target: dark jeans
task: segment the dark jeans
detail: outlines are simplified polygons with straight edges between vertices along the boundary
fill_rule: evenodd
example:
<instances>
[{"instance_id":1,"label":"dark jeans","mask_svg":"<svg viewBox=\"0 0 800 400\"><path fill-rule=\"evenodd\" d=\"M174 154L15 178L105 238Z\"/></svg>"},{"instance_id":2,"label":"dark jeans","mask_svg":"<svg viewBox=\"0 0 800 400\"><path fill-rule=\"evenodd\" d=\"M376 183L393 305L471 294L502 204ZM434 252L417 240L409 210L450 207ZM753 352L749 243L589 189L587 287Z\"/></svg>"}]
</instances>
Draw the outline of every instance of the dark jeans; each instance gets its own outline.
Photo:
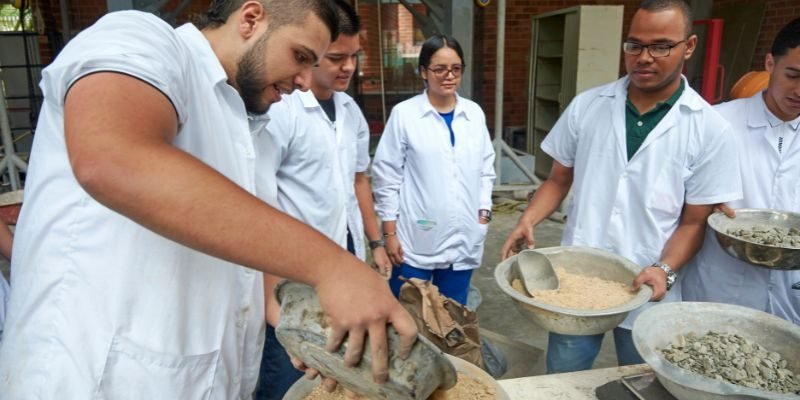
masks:
<instances>
[{"instance_id":1,"label":"dark jeans","mask_svg":"<svg viewBox=\"0 0 800 400\"><path fill-rule=\"evenodd\" d=\"M468 270L454 271L452 265L446 269L426 270L414 267L404 263L392 269L392 276L389 282L391 290L396 297L399 297L400 289L404 282L400 280L400 276L407 278L418 278L424 280L430 281L439 288L439 292L443 295L450 298L463 305L467 305L467 300L471 277L474 270Z\"/></svg>"},{"instance_id":2,"label":"dark jeans","mask_svg":"<svg viewBox=\"0 0 800 400\"><path fill-rule=\"evenodd\" d=\"M604 334L588 335L584 336L564 335L550 332L546 357L547 374L579 371L591 369L592 365L600 350ZM633 343L631 330L619 327L613 330L618 362L620 366L644 363Z\"/></svg>"},{"instance_id":3,"label":"dark jeans","mask_svg":"<svg viewBox=\"0 0 800 400\"><path fill-rule=\"evenodd\" d=\"M266 337L260 370L259 381L255 391L254 400L282 400L284 395L295 382L305 375L300 371L294 368L287 353L277 340L274 328L268 324L266 332Z\"/></svg>"}]
</instances>

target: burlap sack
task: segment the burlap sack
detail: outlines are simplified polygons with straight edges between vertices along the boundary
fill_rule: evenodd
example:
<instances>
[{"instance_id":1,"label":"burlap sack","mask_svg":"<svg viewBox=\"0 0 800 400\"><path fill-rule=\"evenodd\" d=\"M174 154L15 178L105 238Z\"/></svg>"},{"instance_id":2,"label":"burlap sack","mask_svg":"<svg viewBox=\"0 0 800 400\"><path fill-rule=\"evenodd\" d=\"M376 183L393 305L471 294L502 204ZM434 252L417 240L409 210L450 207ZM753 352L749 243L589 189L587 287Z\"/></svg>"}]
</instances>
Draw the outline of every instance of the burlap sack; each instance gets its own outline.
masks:
<instances>
[{"instance_id":1,"label":"burlap sack","mask_svg":"<svg viewBox=\"0 0 800 400\"><path fill-rule=\"evenodd\" d=\"M440 294L438 288L430 282L415 278L410 278L401 288L399 299L401 303L416 321L419 333L435 344L444 352L463 359L479 367L484 368L481 351L479 328L477 314L459 303Z\"/></svg>"}]
</instances>

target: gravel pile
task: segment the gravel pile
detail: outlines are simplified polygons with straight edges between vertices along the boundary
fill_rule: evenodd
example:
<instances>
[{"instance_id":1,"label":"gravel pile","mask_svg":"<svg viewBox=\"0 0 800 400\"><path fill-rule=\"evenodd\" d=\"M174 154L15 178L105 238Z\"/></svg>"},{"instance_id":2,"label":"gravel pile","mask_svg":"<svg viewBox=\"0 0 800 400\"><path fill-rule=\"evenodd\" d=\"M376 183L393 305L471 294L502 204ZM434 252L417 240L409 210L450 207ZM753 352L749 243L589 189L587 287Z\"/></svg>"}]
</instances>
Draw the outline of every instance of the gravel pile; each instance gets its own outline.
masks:
<instances>
[{"instance_id":1,"label":"gravel pile","mask_svg":"<svg viewBox=\"0 0 800 400\"><path fill-rule=\"evenodd\" d=\"M768 350L756 343L737 334L710 332L703 336L691 334L685 336L680 335L668 346L659 350L668 361L684 369L715 379L751 388L780 393L789 393L800 394L800 381L794 372L787 369L787 360L783 359L780 354Z\"/></svg>"}]
</instances>

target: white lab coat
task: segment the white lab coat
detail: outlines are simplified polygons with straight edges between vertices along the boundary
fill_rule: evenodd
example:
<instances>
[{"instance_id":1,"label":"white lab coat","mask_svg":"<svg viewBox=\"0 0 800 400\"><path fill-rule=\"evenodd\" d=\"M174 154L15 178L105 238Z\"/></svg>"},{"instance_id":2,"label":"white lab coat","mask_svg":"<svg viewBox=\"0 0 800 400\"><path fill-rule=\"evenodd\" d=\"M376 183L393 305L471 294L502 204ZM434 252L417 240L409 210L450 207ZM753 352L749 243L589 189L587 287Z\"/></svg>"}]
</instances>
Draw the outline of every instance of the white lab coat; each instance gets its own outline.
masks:
<instances>
[{"instance_id":1,"label":"white lab coat","mask_svg":"<svg viewBox=\"0 0 800 400\"><path fill-rule=\"evenodd\" d=\"M68 87L78 78L97 71L116 71L140 78L165 94L171 100L181 124L173 145L194 156L249 191L254 193L254 152L244 105L238 93L226 83L227 77L206 38L190 23L175 30L152 14L130 11L109 14L74 38L44 72L41 87L45 97L32 152L23 207L15 237L12 264L12 292L0 356L0 397L4 399L250 399L257 379L265 327L262 273L211 257L164 238L98 203L76 182L67 155L63 127L63 105Z\"/></svg>"},{"instance_id":2,"label":"white lab coat","mask_svg":"<svg viewBox=\"0 0 800 400\"><path fill-rule=\"evenodd\" d=\"M465 270L477 268L481 262L488 224L479 224L478 209L492 209L491 195L495 176L494 167L494 152L483 112L477 104L458 96L452 123L456 146L451 146L450 133L446 123L429 102L427 94L423 93L396 105L392 111L373 160L373 188L378 216L385 221L397 221L397 235L403 248L407 264L422 269L446 269L452 264L454 270Z\"/></svg>"},{"instance_id":3,"label":"white lab coat","mask_svg":"<svg viewBox=\"0 0 800 400\"><path fill-rule=\"evenodd\" d=\"M354 190L355 172L365 172L369 164L369 133L366 121L354 100L345 93L334 92L334 101L336 109L336 121L332 124L311 91L296 91L273 106L268 114L270 119L265 132L257 132L258 170L274 169L277 175L278 204L280 209L313 227L345 248L348 225L353 237L357 256L364 261L366 257L363 222ZM276 163L277 167L261 164L262 157L265 163ZM259 178L258 186L267 182Z\"/></svg>"},{"instance_id":4,"label":"white lab coat","mask_svg":"<svg viewBox=\"0 0 800 400\"><path fill-rule=\"evenodd\" d=\"M717 110L731 123L733 138L739 150L738 155L742 170L743 199L728 203L733 208L764 208L795 212L800 212L800 140L796 139L800 131L800 117L785 123L773 115L766 107L761 92L749 98L736 100L716 106ZM726 254L713 235L712 229L708 228L703 248L685 270L683 293L685 300L719 302L744 306L771 313L800 325L800 291L790 288L795 283L800 282L800 271L776 271L751 265ZM777 147L781 137L786 145L779 154Z\"/></svg>"},{"instance_id":5,"label":"white lab coat","mask_svg":"<svg viewBox=\"0 0 800 400\"><path fill-rule=\"evenodd\" d=\"M573 195L561 245L578 245L604 249L620 255L644 267L658 261L665 244L677 228L683 204L713 204L741 198L738 167L734 156L737 149L729 139L729 124L686 84L684 91L676 103L648 136L631 160L627 161L625 112L628 82L626 78L581 93L570 104L542 144L542 149L561 164L574 168ZM663 302L681 300L681 274ZM649 307L652 303L631 312L621 326L630 330L635 316Z\"/></svg>"}]
</instances>

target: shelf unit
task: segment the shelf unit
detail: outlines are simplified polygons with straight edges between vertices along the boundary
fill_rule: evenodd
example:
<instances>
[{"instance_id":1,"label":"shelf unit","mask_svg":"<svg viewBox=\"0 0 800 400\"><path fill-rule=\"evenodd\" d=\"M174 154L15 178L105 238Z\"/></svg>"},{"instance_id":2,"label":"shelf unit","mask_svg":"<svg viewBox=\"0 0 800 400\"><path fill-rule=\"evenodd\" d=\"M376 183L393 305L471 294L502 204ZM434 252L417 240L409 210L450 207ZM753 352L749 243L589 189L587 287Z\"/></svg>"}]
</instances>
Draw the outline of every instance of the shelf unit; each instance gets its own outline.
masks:
<instances>
[{"instance_id":1,"label":"shelf unit","mask_svg":"<svg viewBox=\"0 0 800 400\"><path fill-rule=\"evenodd\" d=\"M547 179L553 160L541 150L540 145L566 107L575 95L585 90L617 79L619 75L621 46L623 6L579 6L534 16L532 20L528 99L527 150L535 156L534 172L539 178Z\"/></svg>"}]
</instances>

